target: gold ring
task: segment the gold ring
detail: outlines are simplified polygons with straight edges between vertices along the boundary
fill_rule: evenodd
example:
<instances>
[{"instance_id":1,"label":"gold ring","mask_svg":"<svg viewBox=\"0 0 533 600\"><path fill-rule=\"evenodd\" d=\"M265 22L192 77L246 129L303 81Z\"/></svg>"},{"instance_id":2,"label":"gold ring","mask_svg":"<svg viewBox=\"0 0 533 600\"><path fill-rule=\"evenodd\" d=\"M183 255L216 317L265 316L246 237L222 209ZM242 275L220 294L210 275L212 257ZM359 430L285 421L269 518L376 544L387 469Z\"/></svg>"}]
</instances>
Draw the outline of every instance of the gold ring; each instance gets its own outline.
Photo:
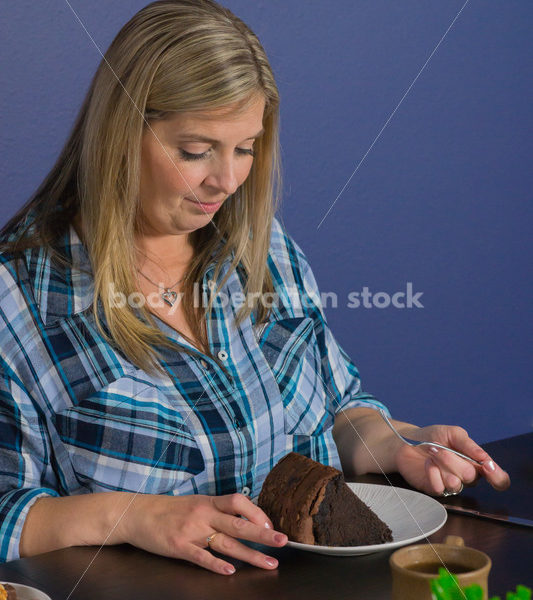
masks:
<instances>
[{"instance_id":1,"label":"gold ring","mask_svg":"<svg viewBox=\"0 0 533 600\"><path fill-rule=\"evenodd\" d=\"M450 491L445 489L442 495L444 497L454 496L459 494L463 491L464 487L464 485L462 481L460 487L457 491Z\"/></svg>"},{"instance_id":2,"label":"gold ring","mask_svg":"<svg viewBox=\"0 0 533 600\"><path fill-rule=\"evenodd\" d=\"M210 546L210 545L218 534L220 532L215 532L208 537L207 538L207 544L209 548Z\"/></svg>"}]
</instances>

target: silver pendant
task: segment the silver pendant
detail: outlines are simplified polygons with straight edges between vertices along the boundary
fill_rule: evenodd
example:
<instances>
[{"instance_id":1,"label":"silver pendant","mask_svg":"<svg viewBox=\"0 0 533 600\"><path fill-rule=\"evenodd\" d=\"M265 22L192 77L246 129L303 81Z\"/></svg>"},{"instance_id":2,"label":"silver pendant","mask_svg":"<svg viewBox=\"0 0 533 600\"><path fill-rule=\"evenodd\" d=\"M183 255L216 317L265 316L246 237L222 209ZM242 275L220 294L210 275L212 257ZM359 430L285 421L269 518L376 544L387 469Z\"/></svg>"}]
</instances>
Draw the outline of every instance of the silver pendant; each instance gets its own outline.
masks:
<instances>
[{"instance_id":1,"label":"silver pendant","mask_svg":"<svg viewBox=\"0 0 533 600\"><path fill-rule=\"evenodd\" d=\"M161 297L164 301L166 303L171 307L175 304L177 297L177 293L174 291L170 291L172 290L168 289L161 293Z\"/></svg>"}]
</instances>

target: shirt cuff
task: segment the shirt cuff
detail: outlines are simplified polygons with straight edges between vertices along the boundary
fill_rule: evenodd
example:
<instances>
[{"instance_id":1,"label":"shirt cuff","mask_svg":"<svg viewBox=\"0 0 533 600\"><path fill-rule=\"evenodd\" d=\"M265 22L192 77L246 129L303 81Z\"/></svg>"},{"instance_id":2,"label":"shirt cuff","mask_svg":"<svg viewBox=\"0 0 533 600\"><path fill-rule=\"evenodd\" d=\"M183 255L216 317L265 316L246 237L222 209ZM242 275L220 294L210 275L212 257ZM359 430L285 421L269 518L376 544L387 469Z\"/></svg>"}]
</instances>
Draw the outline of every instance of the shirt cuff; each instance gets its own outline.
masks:
<instances>
[{"instance_id":1,"label":"shirt cuff","mask_svg":"<svg viewBox=\"0 0 533 600\"><path fill-rule=\"evenodd\" d=\"M24 488L12 490L0 497L0 562L10 561L20 558L19 549L20 540L24 523L28 513L33 504L41 497L60 497L56 490L48 488Z\"/></svg>"},{"instance_id":2,"label":"shirt cuff","mask_svg":"<svg viewBox=\"0 0 533 600\"><path fill-rule=\"evenodd\" d=\"M345 410L356 407L360 407L371 408L377 410L382 409L386 413L389 418L392 418L390 412L387 407L378 400L371 394L362 392L343 402L340 410Z\"/></svg>"}]
</instances>

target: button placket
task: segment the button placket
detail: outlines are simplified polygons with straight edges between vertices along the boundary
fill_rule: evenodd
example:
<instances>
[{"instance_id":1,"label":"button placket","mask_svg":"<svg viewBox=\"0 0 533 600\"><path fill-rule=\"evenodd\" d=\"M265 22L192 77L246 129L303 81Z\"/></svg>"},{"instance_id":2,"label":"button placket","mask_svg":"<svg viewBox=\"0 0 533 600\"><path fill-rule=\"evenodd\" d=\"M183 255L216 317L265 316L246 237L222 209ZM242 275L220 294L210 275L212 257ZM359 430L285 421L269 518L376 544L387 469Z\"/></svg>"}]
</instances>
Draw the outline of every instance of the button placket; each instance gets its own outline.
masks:
<instances>
[{"instance_id":1,"label":"button placket","mask_svg":"<svg viewBox=\"0 0 533 600\"><path fill-rule=\"evenodd\" d=\"M214 325L208 330L210 347L213 352L213 360L209 364L210 369L219 384L216 393L222 396L221 401L228 413L229 434L233 426L232 442L235 446L235 450L238 455L244 456L246 448L246 433L247 421L240 416L240 410L232 405L231 401L227 404L228 399L234 398L236 383L233 376L238 378L238 374L234 372L230 357L230 345L219 335L216 323L220 317L219 313L224 311L224 318L231 318L231 314L226 314L226 310L220 312L214 305L212 314L213 318L212 322ZM246 473L242 473L240 479L241 490L244 496L251 496L251 486L244 485L249 482ZM214 293L216 286L211 273L205 278L209 296ZM227 283L223 290L231 296L231 290L226 290Z\"/></svg>"}]
</instances>

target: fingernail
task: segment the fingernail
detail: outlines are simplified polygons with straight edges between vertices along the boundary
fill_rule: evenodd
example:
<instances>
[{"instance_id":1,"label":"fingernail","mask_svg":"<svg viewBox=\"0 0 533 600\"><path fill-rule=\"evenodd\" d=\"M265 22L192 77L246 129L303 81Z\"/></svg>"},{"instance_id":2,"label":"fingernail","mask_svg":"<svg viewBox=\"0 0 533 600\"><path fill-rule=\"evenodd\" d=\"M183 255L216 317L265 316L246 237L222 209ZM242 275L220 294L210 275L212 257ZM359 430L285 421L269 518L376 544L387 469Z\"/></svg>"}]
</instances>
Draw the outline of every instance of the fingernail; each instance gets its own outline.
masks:
<instances>
[{"instance_id":1,"label":"fingernail","mask_svg":"<svg viewBox=\"0 0 533 600\"><path fill-rule=\"evenodd\" d=\"M439 453L439 449L437 447L433 446L429 446L428 451L434 454L438 454Z\"/></svg>"},{"instance_id":2,"label":"fingernail","mask_svg":"<svg viewBox=\"0 0 533 600\"><path fill-rule=\"evenodd\" d=\"M268 558L265 558L265 563L269 565L271 567L275 567L278 565L278 561L275 559L270 557L266 557Z\"/></svg>"},{"instance_id":3,"label":"fingernail","mask_svg":"<svg viewBox=\"0 0 533 600\"><path fill-rule=\"evenodd\" d=\"M275 534L274 537L274 541L277 543L282 543L286 541L286 536L283 534Z\"/></svg>"},{"instance_id":4,"label":"fingernail","mask_svg":"<svg viewBox=\"0 0 533 600\"><path fill-rule=\"evenodd\" d=\"M235 573L235 567L231 566L225 566L223 570L224 570L225 573L230 575Z\"/></svg>"},{"instance_id":5,"label":"fingernail","mask_svg":"<svg viewBox=\"0 0 533 600\"><path fill-rule=\"evenodd\" d=\"M491 460L487 461L485 461L484 460L483 465L487 470L492 472L495 471L495 465L493 461Z\"/></svg>"},{"instance_id":6,"label":"fingernail","mask_svg":"<svg viewBox=\"0 0 533 600\"><path fill-rule=\"evenodd\" d=\"M272 526L269 524L271 523L265 522L265 525L264 523L265 528L270 529L272 529Z\"/></svg>"}]
</instances>

